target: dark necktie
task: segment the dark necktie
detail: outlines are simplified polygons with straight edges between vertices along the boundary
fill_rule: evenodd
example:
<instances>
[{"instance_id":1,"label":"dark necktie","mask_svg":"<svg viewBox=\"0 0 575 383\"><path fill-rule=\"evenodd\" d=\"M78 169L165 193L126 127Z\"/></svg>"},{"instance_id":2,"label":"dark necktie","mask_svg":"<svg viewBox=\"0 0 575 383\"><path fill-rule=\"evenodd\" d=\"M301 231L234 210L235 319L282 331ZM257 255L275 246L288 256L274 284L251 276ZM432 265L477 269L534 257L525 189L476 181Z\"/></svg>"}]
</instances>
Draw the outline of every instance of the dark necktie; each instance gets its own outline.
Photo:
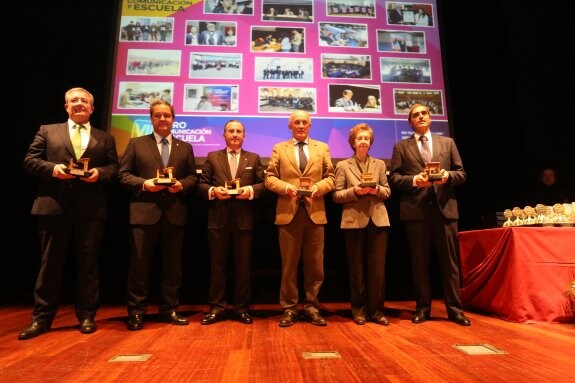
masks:
<instances>
[{"instance_id":1,"label":"dark necktie","mask_svg":"<svg viewBox=\"0 0 575 383\"><path fill-rule=\"evenodd\" d=\"M72 142L75 153L76 159L80 159L82 154L83 154L82 147L82 140L81 129L83 129L86 127L83 125L75 125L75 131L73 135L72 136Z\"/></svg>"},{"instance_id":2,"label":"dark necktie","mask_svg":"<svg viewBox=\"0 0 575 383\"><path fill-rule=\"evenodd\" d=\"M209 34L209 39L208 41L209 45L214 45L215 42L213 37L215 33L211 32Z\"/></svg>"},{"instance_id":3,"label":"dark necktie","mask_svg":"<svg viewBox=\"0 0 575 383\"><path fill-rule=\"evenodd\" d=\"M237 168L237 154L235 151L231 151L230 154L230 167L232 178L234 179L236 178Z\"/></svg>"},{"instance_id":4,"label":"dark necktie","mask_svg":"<svg viewBox=\"0 0 575 383\"><path fill-rule=\"evenodd\" d=\"M304 149L305 142L298 142L297 144L299 147L299 159L300 165L299 163L300 171L303 173L307 165L307 158Z\"/></svg>"},{"instance_id":5,"label":"dark necktie","mask_svg":"<svg viewBox=\"0 0 575 383\"><path fill-rule=\"evenodd\" d=\"M426 136L422 135L419 139L421 142L421 153L424 160L427 163L431 162L432 157L428 142L428 138Z\"/></svg>"},{"instance_id":6,"label":"dark necktie","mask_svg":"<svg viewBox=\"0 0 575 383\"><path fill-rule=\"evenodd\" d=\"M162 138L160 142L161 142L162 147L161 148L161 156L164 167L168 167L167 166L169 158L169 143L167 139L166 138Z\"/></svg>"}]
</instances>

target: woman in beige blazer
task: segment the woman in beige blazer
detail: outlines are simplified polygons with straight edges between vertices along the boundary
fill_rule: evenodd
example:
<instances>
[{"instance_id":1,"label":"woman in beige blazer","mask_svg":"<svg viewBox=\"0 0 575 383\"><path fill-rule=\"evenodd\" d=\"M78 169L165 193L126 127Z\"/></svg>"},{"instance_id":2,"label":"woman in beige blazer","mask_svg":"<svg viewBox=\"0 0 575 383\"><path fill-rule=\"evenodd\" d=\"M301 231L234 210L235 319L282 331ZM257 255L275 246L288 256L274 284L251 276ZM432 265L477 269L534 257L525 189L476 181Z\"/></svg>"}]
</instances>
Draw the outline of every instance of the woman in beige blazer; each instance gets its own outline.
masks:
<instances>
[{"instance_id":1,"label":"woman in beige blazer","mask_svg":"<svg viewBox=\"0 0 575 383\"><path fill-rule=\"evenodd\" d=\"M350 129L349 142L355 153L353 157L338 162L336 166L336 188L332 195L335 202L343 205L341 224L344 233L349 269L351 308L354 322L359 325L364 325L369 318L379 325L389 325L389 319L384 316L385 284L385 260L390 222L384 201L390 196L391 191L387 181L385 161L369 156L368 152L374 140L373 130L366 123L361 123Z\"/></svg>"}]
</instances>

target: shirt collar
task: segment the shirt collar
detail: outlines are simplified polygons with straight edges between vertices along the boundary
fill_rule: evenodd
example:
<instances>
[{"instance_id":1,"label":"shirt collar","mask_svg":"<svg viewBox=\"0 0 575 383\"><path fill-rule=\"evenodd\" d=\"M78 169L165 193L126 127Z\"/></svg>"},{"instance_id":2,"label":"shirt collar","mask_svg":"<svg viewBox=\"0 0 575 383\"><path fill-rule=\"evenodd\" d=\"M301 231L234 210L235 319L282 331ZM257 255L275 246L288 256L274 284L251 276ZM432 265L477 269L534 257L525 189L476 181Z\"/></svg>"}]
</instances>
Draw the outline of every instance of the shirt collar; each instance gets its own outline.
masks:
<instances>
[{"instance_id":1,"label":"shirt collar","mask_svg":"<svg viewBox=\"0 0 575 383\"><path fill-rule=\"evenodd\" d=\"M171 133L167 136L166 137L162 137L155 132L153 132L154 137L157 144L161 144L160 143L162 139L162 138L166 138L169 144L171 145L172 140L172 136Z\"/></svg>"}]
</instances>

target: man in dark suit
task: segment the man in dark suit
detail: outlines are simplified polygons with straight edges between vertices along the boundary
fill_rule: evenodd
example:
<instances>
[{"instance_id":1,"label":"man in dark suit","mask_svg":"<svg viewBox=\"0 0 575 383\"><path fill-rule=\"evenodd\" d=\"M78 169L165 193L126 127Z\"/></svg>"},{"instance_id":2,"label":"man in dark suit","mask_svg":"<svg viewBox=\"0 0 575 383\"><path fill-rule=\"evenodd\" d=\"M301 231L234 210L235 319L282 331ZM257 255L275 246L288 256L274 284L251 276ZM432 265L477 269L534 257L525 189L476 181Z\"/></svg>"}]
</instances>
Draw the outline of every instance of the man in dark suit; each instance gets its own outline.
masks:
<instances>
[{"instance_id":1,"label":"man in dark suit","mask_svg":"<svg viewBox=\"0 0 575 383\"><path fill-rule=\"evenodd\" d=\"M279 327L288 327L293 325L296 319L298 300L298 264L302 261L303 265L305 298L303 304L305 315L314 325L323 326L327 324L319 312L318 294L324 279L323 259L324 255L324 226L327 222L325 208L324 195L335 189L335 175L329 149L326 143L310 139L308 135L311 127L311 116L305 111L297 110L290 115L288 126L292 132L292 139L274 145L265 178L265 187L277 195L275 222L277 226L282 265L282 274L280 292L280 303L285 312L279 322ZM306 177L310 180L309 195L303 195L299 192L301 177Z\"/></svg>"},{"instance_id":2,"label":"man in dark suit","mask_svg":"<svg viewBox=\"0 0 575 383\"><path fill-rule=\"evenodd\" d=\"M224 37L222 31L215 29L215 24L209 21L206 25L206 29L200 33L199 44L202 45L223 45L224 41Z\"/></svg>"},{"instance_id":3,"label":"man in dark suit","mask_svg":"<svg viewBox=\"0 0 575 383\"><path fill-rule=\"evenodd\" d=\"M440 267L445 303L449 319L460 325L469 326L470 322L463 312L460 293L458 230L457 223L459 216L454 187L463 183L466 176L458 150L452 138L431 134L430 128L431 118L428 106L416 104L410 109L408 120L414 132L412 136L395 144L392 156L389 184L400 194L400 219L404 224L411 254L413 278L416 297L416 312L412 319L412 323L421 323L429 319L431 311L432 295L430 272L429 268L432 253L436 254ZM440 163L439 180L432 181L424 170L427 163L432 161Z\"/></svg>"},{"instance_id":4,"label":"man in dark suit","mask_svg":"<svg viewBox=\"0 0 575 383\"><path fill-rule=\"evenodd\" d=\"M128 278L128 329L134 331L143 329L143 317L147 310L149 290L149 276L154 254L158 248L161 255L161 298L159 310L161 320L176 325L187 325L189 321L176 312L179 302L179 290L182 280L182 251L185 228L187 221L187 201L197 182L195 159L191 145L172 136L171 131L175 116L174 107L166 101L158 100L150 105L150 116L154 130L152 134L130 139L121 160L119 173L120 183L132 191L130 206L131 246L131 254ZM171 169L173 178L172 183L160 181L170 181L157 177L158 170Z\"/></svg>"},{"instance_id":5,"label":"man in dark suit","mask_svg":"<svg viewBox=\"0 0 575 383\"><path fill-rule=\"evenodd\" d=\"M49 330L60 305L62 276L67 256L72 251L75 255L77 290L75 309L81 333L88 334L96 331L95 318L99 303L99 280L98 257L108 214L107 198L109 184L116 179L118 164L115 140L111 135L90 125L89 119L94 110L94 98L86 89L72 88L65 93L65 107L69 117L67 122L41 126L27 152L23 164L26 171L39 179L39 191L32 207L32 214L37 216L41 248L41 265L34 292L34 306L31 325L19 333L19 340L34 338ZM69 173L68 163L74 165L82 158L88 158L88 173L75 175Z\"/></svg>"},{"instance_id":6,"label":"man in dark suit","mask_svg":"<svg viewBox=\"0 0 575 383\"><path fill-rule=\"evenodd\" d=\"M250 286L251 256L253 242L254 200L262 195L265 190L263 182L264 173L259 155L241 149L245 136L245 128L239 120L229 120L224 127L224 134L226 149L210 152L203 166L199 187L200 196L210 201L208 216L208 236L211 264L211 273L209 295L210 312L202 319L202 325L209 325L226 317L226 286L228 271L228 253L231 248L234 261L234 281L233 294L234 312L239 321L245 324L252 324L252 319L248 311L251 292ZM235 180L239 181L239 190L237 186Z\"/></svg>"}]
</instances>

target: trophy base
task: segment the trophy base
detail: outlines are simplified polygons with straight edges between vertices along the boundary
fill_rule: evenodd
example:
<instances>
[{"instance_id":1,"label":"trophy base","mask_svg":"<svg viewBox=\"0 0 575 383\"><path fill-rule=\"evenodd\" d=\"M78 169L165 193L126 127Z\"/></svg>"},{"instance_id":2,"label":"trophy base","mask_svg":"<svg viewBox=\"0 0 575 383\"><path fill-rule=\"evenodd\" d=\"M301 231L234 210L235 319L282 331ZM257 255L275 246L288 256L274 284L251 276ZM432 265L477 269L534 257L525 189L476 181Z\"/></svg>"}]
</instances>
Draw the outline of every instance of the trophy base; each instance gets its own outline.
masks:
<instances>
[{"instance_id":1,"label":"trophy base","mask_svg":"<svg viewBox=\"0 0 575 383\"><path fill-rule=\"evenodd\" d=\"M300 196L310 196L312 195L312 191L307 189L297 189L297 195Z\"/></svg>"},{"instance_id":2,"label":"trophy base","mask_svg":"<svg viewBox=\"0 0 575 383\"><path fill-rule=\"evenodd\" d=\"M86 171L82 169L66 168L64 171L68 174L79 177L83 177L82 178L91 176L92 172L90 171Z\"/></svg>"},{"instance_id":3,"label":"trophy base","mask_svg":"<svg viewBox=\"0 0 575 383\"><path fill-rule=\"evenodd\" d=\"M236 196L243 193L243 190L241 189L228 189L227 192L228 195L232 196Z\"/></svg>"},{"instance_id":4,"label":"trophy base","mask_svg":"<svg viewBox=\"0 0 575 383\"><path fill-rule=\"evenodd\" d=\"M166 186L172 186L175 184L176 180L172 178L165 178L159 177L161 178L156 178L154 179L154 183L155 185Z\"/></svg>"},{"instance_id":5,"label":"trophy base","mask_svg":"<svg viewBox=\"0 0 575 383\"><path fill-rule=\"evenodd\" d=\"M359 184L359 187L364 188L376 188L377 186L377 182L373 181L374 182L363 182Z\"/></svg>"},{"instance_id":6,"label":"trophy base","mask_svg":"<svg viewBox=\"0 0 575 383\"><path fill-rule=\"evenodd\" d=\"M442 175L440 174L431 174L433 175L428 175L428 179L430 182L437 181L441 180L442 179Z\"/></svg>"}]
</instances>

